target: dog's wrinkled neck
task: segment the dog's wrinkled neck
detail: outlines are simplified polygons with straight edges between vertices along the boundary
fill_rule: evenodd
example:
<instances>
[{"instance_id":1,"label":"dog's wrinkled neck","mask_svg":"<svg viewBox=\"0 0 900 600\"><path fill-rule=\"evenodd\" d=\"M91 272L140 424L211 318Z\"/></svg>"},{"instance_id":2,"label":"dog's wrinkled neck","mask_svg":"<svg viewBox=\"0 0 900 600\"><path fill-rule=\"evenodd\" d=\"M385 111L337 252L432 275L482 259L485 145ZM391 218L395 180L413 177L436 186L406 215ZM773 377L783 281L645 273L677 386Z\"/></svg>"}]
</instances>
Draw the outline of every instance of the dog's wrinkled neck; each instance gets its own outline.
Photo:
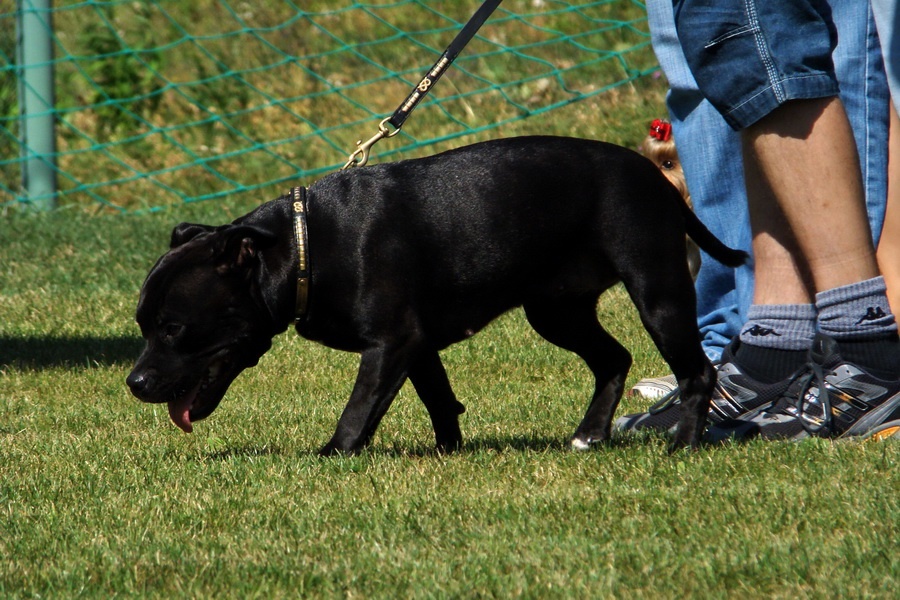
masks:
<instances>
[{"instance_id":1,"label":"dog's wrinkled neck","mask_svg":"<svg viewBox=\"0 0 900 600\"><path fill-rule=\"evenodd\" d=\"M293 229L292 198L288 193L262 205L234 222L262 226L269 230L277 237L278 241L275 245L260 251L260 261L257 277L258 300L271 319L274 334L282 332L295 321L296 304L294 294L284 292L296 286L297 274L297 248Z\"/></svg>"}]
</instances>

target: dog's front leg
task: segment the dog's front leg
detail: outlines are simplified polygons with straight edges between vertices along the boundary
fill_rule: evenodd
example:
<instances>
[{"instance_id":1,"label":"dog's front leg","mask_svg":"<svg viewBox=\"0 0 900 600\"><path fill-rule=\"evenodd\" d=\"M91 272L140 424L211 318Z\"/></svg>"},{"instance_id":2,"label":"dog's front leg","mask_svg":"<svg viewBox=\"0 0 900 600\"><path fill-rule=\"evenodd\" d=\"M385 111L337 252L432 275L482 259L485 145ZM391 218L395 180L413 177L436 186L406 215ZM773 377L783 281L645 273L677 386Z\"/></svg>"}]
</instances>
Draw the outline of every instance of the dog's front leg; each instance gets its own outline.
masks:
<instances>
[{"instance_id":1,"label":"dog's front leg","mask_svg":"<svg viewBox=\"0 0 900 600\"><path fill-rule=\"evenodd\" d=\"M340 453L357 453L369 443L385 413L407 377L409 348L399 349L380 346L362 352L359 372L351 396L339 420L336 431L331 440L320 451L321 455L328 456Z\"/></svg>"},{"instance_id":2,"label":"dog's front leg","mask_svg":"<svg viewBox=\"0 0 900 600\"><path fill-rule=\"evenodd\" d=\"M409 375L410 379L429 414L435 434L437 449L441 452L452 452L461 448L462 440L458 416L464 412L465 408L456 398L437 351L423 351L413 363Z\"/></svg>"}]
</instances>

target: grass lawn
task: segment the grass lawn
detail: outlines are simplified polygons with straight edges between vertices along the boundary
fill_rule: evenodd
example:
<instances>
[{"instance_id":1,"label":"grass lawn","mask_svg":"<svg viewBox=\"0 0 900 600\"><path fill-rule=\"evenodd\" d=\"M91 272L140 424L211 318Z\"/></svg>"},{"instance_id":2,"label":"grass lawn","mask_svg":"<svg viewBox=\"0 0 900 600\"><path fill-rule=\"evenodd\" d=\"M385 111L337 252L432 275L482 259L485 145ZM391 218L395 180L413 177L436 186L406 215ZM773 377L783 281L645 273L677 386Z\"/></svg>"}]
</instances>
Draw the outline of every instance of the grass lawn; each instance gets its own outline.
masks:
<instances>
[{"instance_id":1,"label":"grass lawn","mask_svg":"<svg viewBox=\"0 0 900 600\"><path fill-rule=\"evenodd\" d=\"M259 366L242 374L217 412L186 436L169 423L165 407L140 404L129 395L123 381L142 344L132 315L142 277L165 246L172 225L180 220L224 222L251 207L225 203L190 205L159 214L125 217L62 211L47 215L12 214L0 222L0 557L0 597L266 597L431 598L895 597L900 577L899 443L822 442L733 444L667 456L662 436L620 437L609 446L582 453L570 452L566 443L583 413L592 384L578 359L538 339L517 310L443 354L452 383L468 410L462 419L466 448L453 456L436 455L427 416L409 385L403 389L367 452L355 457L321 459L315 451L328 440L354 380L357 357L321 348L290 333L280 336ZM630 380L666 372L621 289L607 293L598 309L603 322L636 356ZM633 411L646 406L626 398L619 411Z\"/></svg>"},{"instance_id":2,"label":"grass lawn","mask_svg":"<svg viewBox=\"0 0 900 600\"><path fill-rule=\"evenodd\" d=\"M133 316L141 282L179 221L226 223L265 199L244 197L175 206L157 214L113 215L90 203L72 204L50 215L3 209L0 215L0 598L547 598L895 598L900 587L900 443L809 441L718 446L669 456L662 435L625 436L587 452L571 452L567 444L585 409L594 383L577 358L544 342L528 326L520 310L512 312L442 355L457 396L468 408L461 420L465 449L450 456L435 454L428 416L409 385L401 391L368 450L359 456L322 459L315 453L330 437L356 376L357 356L326 349L286 332L259 364L239 377L216 412L186 436L170 423L165 406L141 404L129 395L124 380L142 345ZM463 140L540 133L591 137L636 147L651 120L664 112L665 81L649 77L546 114ZM631 350L636 360L628 383L667 372L621 288L603 296L597 311L605 327ZM115 199L132 208L162 206L169 201L121 185ZM273 177L271 161L239 160L233 167L253 180ZM89 155L76 155L84 182L111 178ZM443 134L424 107L409 126L436 138ZM258 118L252 130L262 137L297 125ZM301 147L295 162L307 170L326 163L325 156ZM192 8L208 27L215 16L200 3L165 3L168 10ZM138 150L151 167L174 157L145 143ZM221 190L221 182L196 179L186 185L197 193ZM392 110L401 97L378 93L366 99ZM507 117L486 109L471 116L477 126ZM625 398L619 414L645 409L648 404ZM58 27L88 32L77 19L57 19ZM234 141L225 133L203 130L225 148ZM253 66L258 56L239 47L235 57ZM173 103L153 118L177 121ZM420 149L424 154L461 144L458 140ZM508 68L521 78L517 65L496 60L491 68ZM258 86L279 97L278 82L261 82ZM307 109L326 113L334 108L325 100ZM186 58L169 66L190 69L200 64ZM642 12L638 2L609 9ZM375 162L393 152L387 140Z\"/></svg>"}]
</instances>

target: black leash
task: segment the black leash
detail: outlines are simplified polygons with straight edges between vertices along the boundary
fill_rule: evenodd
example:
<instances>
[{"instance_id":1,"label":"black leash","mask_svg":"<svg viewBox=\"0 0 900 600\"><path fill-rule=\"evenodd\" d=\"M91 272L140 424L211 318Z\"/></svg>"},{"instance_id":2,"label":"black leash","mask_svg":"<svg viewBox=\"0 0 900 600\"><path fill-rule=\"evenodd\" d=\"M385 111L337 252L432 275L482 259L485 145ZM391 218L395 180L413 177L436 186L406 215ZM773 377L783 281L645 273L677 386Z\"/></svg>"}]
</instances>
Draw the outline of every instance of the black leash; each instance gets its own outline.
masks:
<instances>
[{"instance_id":1,"label":"black leash","mask_svg":"<svg viewBox=\"0 0 900 600\"><path fill-rule=\"evenodd\" d=\"M413 89L409 95L391 116L381 121L378 126L379 130L377 134L365 142L357 141L357 147L341 170L356 166L362 166L367 163L372 146L383 138L392 137L398 133L406 119L444 73L448 70L452 63L501 2L503 0L486 0L457 35L434 65L425 74L421 80ZM389 130L388 125L394 128Z\"/></svg>"},{"instance_id":2,"label":"black leash","mask_svg":"<svg viewBox=\"0 0 900 600\"><path fill-rule=\"evenodd\" d=\"M434 65L425 74L409 95L393 114L379 123L377 134L365 142L357 141L357 147L341 170L356 166L362 166L367 163L372 146L383 138L396 135L410 114L445 72L501 2L503 0L486 0L457 35ZM311 277L308 248L306 189L302 187L294 187L289 192L294 220L294 231L297 248L297 266L298 272L296 297L295 320L300 321L308 312Z\"/></svg>"}]
</instances>

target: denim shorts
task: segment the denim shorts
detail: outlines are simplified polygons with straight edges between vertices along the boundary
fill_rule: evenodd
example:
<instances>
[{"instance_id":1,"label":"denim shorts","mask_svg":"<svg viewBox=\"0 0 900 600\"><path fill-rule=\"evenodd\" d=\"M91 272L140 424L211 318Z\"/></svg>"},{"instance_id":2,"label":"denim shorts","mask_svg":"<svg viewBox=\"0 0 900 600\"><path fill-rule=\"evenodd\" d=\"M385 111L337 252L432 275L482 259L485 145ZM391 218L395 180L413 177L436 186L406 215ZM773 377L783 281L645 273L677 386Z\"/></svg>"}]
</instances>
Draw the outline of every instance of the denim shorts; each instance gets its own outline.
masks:
<instances>
[{"instance_id":1,"label":"denim shorts","mask_svg":"<svg viewBox=\"0 0 900 600\"><path fill-rule=\"evenodd\" d=\"M674 0L677 32L687 61L701 92L723 116L733 129L739 130L753 124L786 101L836 96L839 90L834 71L832 53L837 41L830 8L824 0Z\"/></svg>"}]
</instances>

